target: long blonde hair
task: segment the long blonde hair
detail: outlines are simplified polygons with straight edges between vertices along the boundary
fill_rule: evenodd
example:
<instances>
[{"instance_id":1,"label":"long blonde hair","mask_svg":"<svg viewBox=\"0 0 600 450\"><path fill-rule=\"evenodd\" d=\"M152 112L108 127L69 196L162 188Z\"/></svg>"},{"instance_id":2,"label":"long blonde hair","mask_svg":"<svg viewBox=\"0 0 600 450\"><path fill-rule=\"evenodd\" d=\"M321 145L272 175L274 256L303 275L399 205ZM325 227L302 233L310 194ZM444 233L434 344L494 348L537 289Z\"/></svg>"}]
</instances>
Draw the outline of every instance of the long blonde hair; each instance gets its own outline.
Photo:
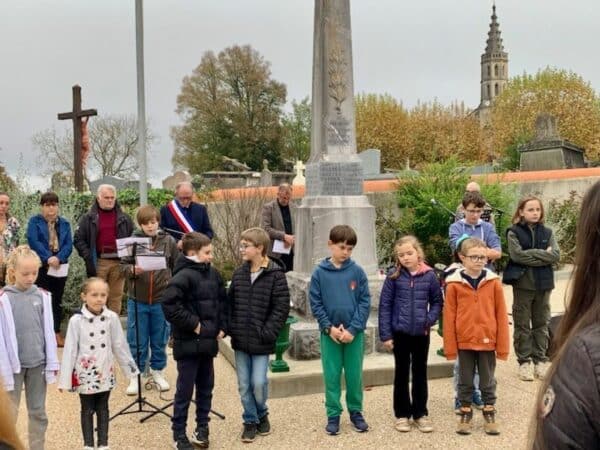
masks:
<instances>
[{"instance_id":1,"label":"long blonde hair","mask_svg":"<svg viewBox=\"0 0 600 450\"><path fill-rule=\"evenodd\" d=\"M415 236L411 235L405 235L397 240L394 246L394 251L396 262L396 269L392 275L390 275L390 279L396 279L398 278L403 267L400 262L398 255L398 248L403 245L408 244L412 245L415 249L417 253L419 258L419 262L423 262L425 258L424 252L422 246L420 242Z\"/></svg>"},{"instance_id":2,"label":"long blonde hair","mask_svg":"<svg viewBox=\"0 0 600 450\"><path fill-rule=\"evenodd\" d=\"M6 263L7 269L6 280L7 284L14 284L16 280L15 277L15 272L17 265L19 261L26 258L30 258L36 260L38 265L38 268L42 266L42 263L38 255L27 245L19 245L10 253Z\"/></svg>"}]
</instances>

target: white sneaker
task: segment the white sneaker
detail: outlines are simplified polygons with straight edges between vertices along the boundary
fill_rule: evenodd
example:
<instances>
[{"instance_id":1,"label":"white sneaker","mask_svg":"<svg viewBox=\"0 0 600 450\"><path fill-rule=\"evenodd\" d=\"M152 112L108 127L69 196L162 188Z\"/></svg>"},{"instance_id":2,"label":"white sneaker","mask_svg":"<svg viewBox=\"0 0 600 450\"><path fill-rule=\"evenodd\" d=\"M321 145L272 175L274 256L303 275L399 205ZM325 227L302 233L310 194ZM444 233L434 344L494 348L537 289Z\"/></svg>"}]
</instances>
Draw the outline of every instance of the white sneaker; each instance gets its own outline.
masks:
<instances>
[{"instance_id":1,"label":"white sneaker","mask_svg":"<svg viewBox=\"0 0 600 450\"><path fill-rule=\"evenodd\" d=\"M136 376L132 378L131 378L128 386L126 390L126 395L130 396L134 396L138 394L138 377Z\"/></svg>"},{"instance_id":2,"label":"white sneaker","mask_svg":"<svg viewBox=\"0 0 600 450\"><path fill-rule=\"evenodd\" d=\"M107 446L100 446L96 449L99 450L109 450L111 449Z\"/></svg>"},{"instance_id":3,"label":"white sneaker","mask_svg":"<svg viewBox=\"0 0 600 450\"><path fill-rule=\"evenodd\" d=\"M165 378L162 370L156 370L150 369L150 374L153 380L158 386L160 391L167 391L171 388L168 382Z\"/></svg>"},{"instance_id":4,"label":"white sneaker","mask_svg":"<svg viewBox=\"0 0 600 450\"><path fill-rule=\"evenodd\" d=\"M535 364L534 370L534 374L536 378L542 380L544 379L549 368L549 363L547 362L542 362Z\"/></svg>"},{"instance_id":5,"label":"white sneaker","mask_svg":"<svg viewBox=\"0 0 600 450\"><path fill-rule=\"evenodd\" d=\"M397 431L404 432L410 432L411 430L412 429L408 418L398 418L396 421L394 426Z\"/></svg>"},{"instance_id":6,"label":"white sneaker","mask_svg":"<svg viewBox=\"0 0 600 450\"><path fill-rule=\"evenodd\" d=\"M84 445L83 450L95 450L93 446L85 446Z\"/></svg>"},{"instance_id":7,"label":"white sneaker","mask_svg":"<svg viewBox=\"0 0 600 450\"><path fill-rule=\"evenodd\" d=\"M525 381L533 381L534 379L534 370L532 365L531 362L527 362L522 364L519 366L518 376L520 380Z\"/></svg>"},{"instance_id":8,"label":"white sneaker","mask_svg":"<svg viewBox=\"0 0 600 450\"><path fill-rule=\"evenodd\" d=\"M418 430L424 433L429 433L433 431L434 429L431 420L426 416L422 416L420 419L414 420L414 422Z\"/></svg>"}]
</instances>

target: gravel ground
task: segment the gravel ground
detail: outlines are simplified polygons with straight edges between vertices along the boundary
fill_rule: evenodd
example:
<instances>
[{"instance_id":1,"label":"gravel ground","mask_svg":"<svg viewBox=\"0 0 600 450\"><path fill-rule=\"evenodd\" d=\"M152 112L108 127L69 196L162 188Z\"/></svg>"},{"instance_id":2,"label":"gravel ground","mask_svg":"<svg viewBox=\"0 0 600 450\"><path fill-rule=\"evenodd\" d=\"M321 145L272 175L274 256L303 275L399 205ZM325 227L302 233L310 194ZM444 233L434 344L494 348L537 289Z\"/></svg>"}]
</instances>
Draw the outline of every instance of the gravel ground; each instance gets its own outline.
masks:
<instances>
[{"instance_id":1,"label":"gravel ground","mask_svg":"<svg viewBox=\"0 0 600 450\"><path fill-rule=\"evenodd\" d=\"M239 441L241 429L241 406L237 392L235 372L221 355L215 361L216 383L213 400L213 408L227 417L224 421L213 416L210 425L211 448L229 449L255 447L287 449L300 445L310 448L372 448L385 449L390 448L413 449L422 448L441 449L462 447L488 449L524 448L537 382L527 383L519 381L516 376L516 362L512 358L508 363L498 363L498 408L502 434L498 436L486 436L483 431L481 414L475 414L475 430L471 436L460 436L454 433L456 418L452 410L451 379L430 380L429 412L436 429L432 434L423 434L416 430L402 435L393 429L392 386L367 388L365 392L365 416L372 428L368 433L360 434L351 430L347 414L343 417L341 434L332 438L324 433L325 416L322 394L268 400L273 431L271 435L257 438L253 444L244 444ZM161 414L143 423L138 422L145 414L136 413L117 417L110 423L109 442L112 449L166 449L172 445L169 419ZM82 448L82 441L79 420L79 400L76 394L58 392L53 384L48 390L47 407L49 426L47 434L47 450L61 450ZM110 399L111 413L115 413L133 400L124 393L126 382L121 378ZM17 427L21 436L26 437L26 414L23 402ZM157 390L145 391L148 401L159 406L167 404L160 399ZM167 377L174 385L175 365L171 360L167 369ZM193 405L187 428L193 430ZM172 398L172 389L163 396Z\"/></svg>"}]
</instances>

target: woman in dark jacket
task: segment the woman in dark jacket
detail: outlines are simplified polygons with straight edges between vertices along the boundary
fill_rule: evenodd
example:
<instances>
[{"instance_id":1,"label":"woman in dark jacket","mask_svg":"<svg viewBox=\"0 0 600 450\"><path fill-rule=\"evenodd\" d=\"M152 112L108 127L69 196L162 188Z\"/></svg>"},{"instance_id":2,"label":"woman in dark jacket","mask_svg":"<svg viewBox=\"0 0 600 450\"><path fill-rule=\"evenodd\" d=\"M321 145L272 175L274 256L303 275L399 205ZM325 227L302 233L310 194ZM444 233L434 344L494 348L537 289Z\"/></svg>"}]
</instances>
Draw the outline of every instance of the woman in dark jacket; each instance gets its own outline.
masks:
<instances>
[{"instance_id":1,"label":"woman in dark jacket","mask_svg":"<svg viewBox=\"0 0 600 450\"><path fill-rule=\"evenodd\" d=\"M53 270L60 269L61 265L67 263L73 249L71 229L70 223L63 217L59 216L59 198L55 192L46 192L40 197L41 213L32 217L29 221L27 229L27 236L28 244L38 255L42 262L42 266L39 270L36 285L52 293L52 304L54 324L54 328L58 347L64 347L64 340L60 333L60 327L62 319L62 298L67 278L67 274L53 274Z\"/></svg>"},{"instance_id":2,"label":"woman in dark jacket","mask_svg":"<svg viewBox=\"0 0 600 450\"><path fill-rule=\"evenodd\" d=\"M393 404L396 419L395 427L398 431L407 432L411 430L409 419L413 419L418 429L423 432L430 432L434 430L428 418L427 401L428 394L427 377L427 361L430 339L430 329L438 319L442 308L442 295L440 285L432 269L424 263L424 254L420 243L415 237L410 235L399 238L394 247L397 263L395 270L386 278L381 294L379 310L379 329L380 339L386 348L394 351L395 365ZM412 395L409 395L409 369L412 369Z\"/></svg>"},{"instance_id":3,"label":"woman in dark jacket","mask_svg":"<svg viewBox=\"0 0 600 450\"><path fill-rule=\"evenodd\" d=\"M600 235L599 231L600 215L600 182L596 182L584 196L577 228L575 268L570 299L564 315L560 323L554 346L557 350L552 365L544 382L537 402L535 432L532 445L532 449L600 449L600 276Z\"/></svg>"}]
</instances>

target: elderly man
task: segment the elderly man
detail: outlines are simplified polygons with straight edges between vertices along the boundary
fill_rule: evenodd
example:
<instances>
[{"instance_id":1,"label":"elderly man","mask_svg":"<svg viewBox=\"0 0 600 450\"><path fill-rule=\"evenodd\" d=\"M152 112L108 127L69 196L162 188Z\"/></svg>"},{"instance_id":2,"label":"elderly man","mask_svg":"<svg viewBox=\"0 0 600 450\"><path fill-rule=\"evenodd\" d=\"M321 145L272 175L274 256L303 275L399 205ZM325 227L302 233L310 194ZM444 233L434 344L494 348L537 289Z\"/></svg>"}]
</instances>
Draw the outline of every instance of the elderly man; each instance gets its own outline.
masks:
<instances>
[{"instance_id":1,"label":"elderly man","mask_svg":"<svg viewBox=\"0 0 600 450\"><path fill-rule=\"evenodd\" d=\"M97 276L104 279L109 284L108 308L120 315L124 290L124 277L119 266L120 260L117 254L117 247L116 240L131 236L134 228L131 218L121 210L116 199L116 189L113 185L103 184L98 187L96 199L90 209L80 220L74 238L74 245L78 252L85 262L88 277Z\"/></svg>"},{"instance_id":2,"label":"elderly man","mask_svg":"<svg viewBox=\"0 0 600 450\"><path fill-rule=\"evenodd\" d=\"M289 184L285 183L279 186L277 197L276 199L265 204L262 210L262 227L268 233L271 240L271 247L268 254L280 258L286 266L286 272L293 270L293 248L295 241L293 226L293 212L290 206L290 200L292 193L292 188ZM285 248L290 248L290 254L274 252L273 247L276 240L281 241Z\"/></svg>"},{"instance_id":3,"label":"elderly man","mask_svg":"<svg viewBox=\"0 0 600 450\"><path fill-rule=\"evenodd\" d=\"M488 222L495 226L495 222L494 218L493 209L491 205L486 202L483 208L483 211L480 217L481 220ZM465 192L476 192L480 193L481 191L480 185L476 182L469 182L465 188ZM462 203L457 207L455 217L455 222L465 218L465 210Z\"/></svg>"},{"instance_id":4,"label":"elderly man","mask_svg":"<svg viewBox=\"0 0 600 450\"><path fill-rule=\"evenodd\" d=\"M181 239L184 234L194 231L200 232L212 239L213 234L206 207L193 201L194 190L191 182L184 181L177 184L175 190L175 198L160 209L160 226L175 238L178 244L178 248L181 249Z\"/></svg>"}]
</instances>

